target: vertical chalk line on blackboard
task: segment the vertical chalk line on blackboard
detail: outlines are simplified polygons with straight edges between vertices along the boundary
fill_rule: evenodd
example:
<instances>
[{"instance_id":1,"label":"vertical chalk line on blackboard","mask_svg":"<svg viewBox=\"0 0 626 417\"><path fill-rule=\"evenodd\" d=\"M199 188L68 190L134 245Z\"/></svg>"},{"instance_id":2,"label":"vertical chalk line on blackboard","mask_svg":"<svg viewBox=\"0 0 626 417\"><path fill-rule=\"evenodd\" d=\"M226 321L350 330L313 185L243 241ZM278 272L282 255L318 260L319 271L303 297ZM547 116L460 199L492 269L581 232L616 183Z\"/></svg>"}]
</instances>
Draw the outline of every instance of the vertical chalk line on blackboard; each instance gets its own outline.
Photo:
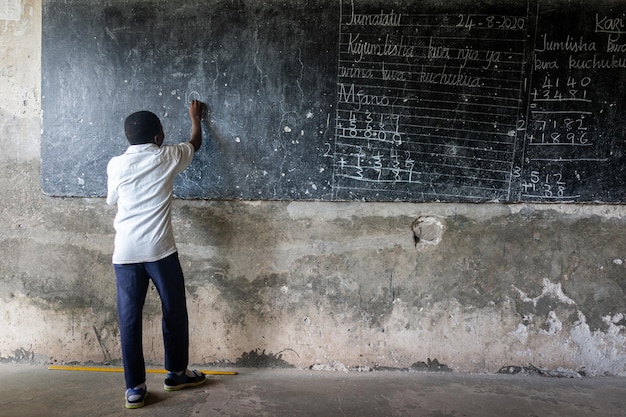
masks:
<instances>
[{"instance_id":1,"label":"vertical chalk line on blackboard","mask_svg":"<svg viewBox=\"0 0 626 417\"><path fill-rule=\"evenodd\" d=\"M510 200L514 176L516 151L519 145L519 141L525 139L523 133L520 133L520 130L516 128L513 131L515 135L514 145L512 149L511 162L509 166L508 179L508 187L506 196L506 200ZM518 97L520 105L523 101L522 96L524 88L524 70L520 71L518 82ZM524 44L523 53L527 50L526 43L528 32L528 22L525 26L523 33ZM529 16L530 3L527 3L526 16ZM521 111L521 108L518 108L518 124ZM520 140L520 136L522 136Z\"/></svg>"},{"instance_id":2,"label":"vertical chalk line on blackboard","mask_svg":"<svg viewBox=\"0 0 626 417\"><path fill-rule=\"evenodd\" d=\"M538 26L540 5L537 2L536 10L534 16L534 23L533 27L534 29L532 45L534 50L534 45L536 44L538 33ZM526 146L516 146L515 149L521 148L521 154L519 159L520 163L519 169L523 172L524 168L526 159ZM534 69L531 64L527 78L527 82L526 87L530 89L530 82L533 78ZM530 99L528 99L527 104L525 115L525 120L530 122L530 118L531 104ZM525 143L527 139L527 132L528 131L524 130L521 138ZM512 188L510 185L509 189L508 198L510 201L511 197ZM527 6L528 10L526 15L530 16L530 1ZM533 60L534 51L531 51L531 55L530 59ZM513 170L510 175L513 177ZM514 157L514 161L516 160Z\"/></svg>"},{"instance_id":3,"label":"vertical chalk line on blackboard","mask_svg":"<svg viewBox=\"0 0 626 417\"><path fill-rule=\"evenodd\" d=\"M343 0L339 0L338 27L338 34L337 57L337 74L339 74L339 71L341 59L341 45L343 22L344 9ZM337 145L336 135L338 134L339 124L339 106L335 106L335 139L333 142L333 147L332 152L333 156L333 160L336 161ZM335 170L336 163L334 163L333 166L331 178L331 194L333 199L337 199L337 193L336 168Z\"/></svg>"}]
</instances>

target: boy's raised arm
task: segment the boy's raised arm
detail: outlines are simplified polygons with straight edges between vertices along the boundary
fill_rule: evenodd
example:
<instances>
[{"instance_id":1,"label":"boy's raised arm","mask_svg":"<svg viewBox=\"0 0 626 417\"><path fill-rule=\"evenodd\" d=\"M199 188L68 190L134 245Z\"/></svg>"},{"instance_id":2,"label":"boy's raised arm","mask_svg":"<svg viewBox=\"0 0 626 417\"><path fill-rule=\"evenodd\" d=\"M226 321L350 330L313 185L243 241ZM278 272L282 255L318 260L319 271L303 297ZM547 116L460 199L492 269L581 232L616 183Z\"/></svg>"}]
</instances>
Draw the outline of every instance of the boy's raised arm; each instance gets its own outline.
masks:
<instances>
[{"instance_id":1,"label":"boy's raised arm","mask_svg":"<svg viewBox=\"0 0 626 417\"><path fill-rule=\"evenodd\" d=\"M202 138L201 119L203 108L203 104L197 100L193 100L189 107L189 114L191 121L192 126L191 131L190 139L189 141L197 152L201 146L202 142Z\"/></svg>"}]
</instances>

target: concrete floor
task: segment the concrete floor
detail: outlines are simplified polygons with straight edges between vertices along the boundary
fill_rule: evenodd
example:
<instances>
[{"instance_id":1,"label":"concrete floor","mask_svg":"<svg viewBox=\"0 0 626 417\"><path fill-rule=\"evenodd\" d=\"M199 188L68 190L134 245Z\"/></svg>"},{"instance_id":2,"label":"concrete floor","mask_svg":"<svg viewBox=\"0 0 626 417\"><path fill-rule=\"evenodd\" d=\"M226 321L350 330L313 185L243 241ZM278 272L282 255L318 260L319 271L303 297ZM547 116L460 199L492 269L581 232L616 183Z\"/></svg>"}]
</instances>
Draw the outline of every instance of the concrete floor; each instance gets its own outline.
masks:
<instances>
[{"instance_id":1,"label":"concrete floor","mask_svg":"<svg viewBox=\"0 0 626 417\"><path fill-rule=\"evenodd\" d=\"M212 376L206 385L177 392L162 391L163 374L148 374L149 396L143 409L129 410L124 409L122 374L94 372L49 370L44 366L21 365L0 365L0 417L49 417L62 416L99 417L103 416L198 417L210 416L265 417L274 416L365 417L401 416L456 417L472 416L481 417L578 417L626 416L626 378L614 377L582 378L552 378L516 375L463 375L451 373L407 372L379 372L357 373L263 369L239 369L236 376Z\"/></svg>"}]
</instances>

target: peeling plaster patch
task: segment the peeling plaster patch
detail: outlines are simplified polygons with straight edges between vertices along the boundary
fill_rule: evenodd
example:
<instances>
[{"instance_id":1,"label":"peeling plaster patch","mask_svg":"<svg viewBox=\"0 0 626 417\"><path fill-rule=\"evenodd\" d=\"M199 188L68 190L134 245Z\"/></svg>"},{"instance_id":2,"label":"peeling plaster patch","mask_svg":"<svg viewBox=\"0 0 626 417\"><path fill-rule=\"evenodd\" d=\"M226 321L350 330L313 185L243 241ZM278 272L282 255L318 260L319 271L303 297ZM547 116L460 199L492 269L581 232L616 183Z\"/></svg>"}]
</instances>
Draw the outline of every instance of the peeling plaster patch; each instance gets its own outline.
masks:
<instances>
[{"instance_id":1,"label":"peeling plaster patch","mask_svg":"<svg viewBox=\"0 0 626 417\"><path fill-rule=\"evenodd\" d=\"M572 330L570 334L570 339L578 348L576 354L576 361L585 364L591 375L601 374L608 375L625 375L626 371L625 358L622 352L623 347L626 342L626 338L622 335L609 333L604 333L600 331L591 332L590 328L583 313L579 311L577 324Z\"/></svg>"},{"instance_id":2,"label":"peeling plaster patch","mask_svg":"<svg viewBox=\"0 0 626 417\"><path fill-rule=\"evenodd\" d=\"M560 283L553 283L548 279L544 279L541 294L536 297L531 298L523 291L513 286L519 294L522 301L535 307L562 303L561 307L551 308L547 310L539 329L533 331L533 323L539 324L533 314L526 314L516 329L508 334L519 340L524 346L529 348L531 353L529 359L545 361L554 365L564 365L569 367L582 365L583 372L587 375L624 375L626 368L624 360L623 347L626 341L623 330L625 325L623 313L609 313L602 318L609 329L605 332L598 330L592 331L583 312L576 307L577 303L572 299L565 295ZM567 340L567 344L571 347L571 352L566 352L556 361L546 359L545 354L537 356L536 351L562 349L562 339ZM534 339L534 335L550 336L550 339ZM571 314L577 315L577 320L571 318ZM520 358L524 354L519 352L516 356ZM563 310L562 306L570 306Z\"/></svg>"},{"instance_id":3,"label":"peeling plaster patch","mask_svg":"<svg viewBox=\"0 0 626 417\"><path fill-rule=\"evenodd\" d=\"M573 323L563 323L559 318L554 310L550 310L538 333L532 333L533 314L524 315L523 322L518 324L516 329L507 333L521 342L524 346L530 348L526 352L518 351L515 356L520 357L526 356L535 357L534 350L544 348L548 349L551 344L555 349L559 342L556 335L567 330L565 337L572 346L571 356L567 354L560 359L570 366L574 364L584 364L583 369L584 373L591 376L602 375L626 375L625 357L623 353L623 347L626 343L626 337L623 332L626 327L626 314L622 313L608 314L601 319L609 326L606 332L598 330L592 332L583 312L576 308L577 320L567 319ZM577 305L574 301L564 294L560 284L551 283L548 279L544 279L542 292L539 296L532 298L528 297L526 293L513 286L519 293L523 302L532 304L536 307L542 299L548 297L556 299L567 305ZM544 339L541 347L537 348L532 338L533 334L547 335L555 337L552 343Z\"/></svg>"},{"instance_id":4,"label":"peeling plaster patch","mask_svg":"<svg viewBox=\"0 0 626 417\"><path fill-rule=\"evenodd\" d=\"M529 334L528 327L525 325L520 323L516 329L516 330L509 332L509 335L513 336L518 339L521 343L525 344L527 342Z\"/></svg>"},{"instance_id":5,"label":"peeling plaster patch","mask_svg":"<svg viewBox=\"0 0 626 417\"><path fill-rule=\"evenodd\" d=\"M610 334L615 336L619 335L620 332L626 328L623 324L618 323L624 323L625 317L623 313L619 313L613 316L609 315L604 317L602 319L608 326L607 334Z\"/></svg>"},{"instance_id":6,"label":"peeling plaster patch","mask_svg":"<svg viewBox=\"0 0 626 417\"><path fill-rule=\"evenodd\" d=\"M561 283L552 283L548 278L544 278L543 282L543 286L542 293L538 296L534 298L529 298L525 292L513 285L513 288L519 293L521 298L523 302L532 303L536 307L539 300L543 299L542 298L551 296L568 305L576 305L575 301L565 295L562 289Z\"/></svg>"},{"instance_id":7,"label":"peeling plaster patch","mask_svg":"<svg viewBox=\"0 0 626 417\"><path fill-rule=\"evenodd\" d=\"M35 363L35 355L34 351L27 349L23 348L19 348L13 352L14 354L13 356L5 357L0 356L0 364L9 363Z\"/></svg>"},{"instance_id":8,"label":"peeling plaster patch","mask_svg":"<svg viewBox=\"0 0 626 417\"><path fill-rule=\"evenodd\" d=\"M539 331L543 334L554 335L558 333L563 329L563 325L561 321L557 317L555 311L550 311L547 319L545 324L547 329Z\"/></svg>"},{"instance_id":9,"label":"peeling plaster patch","mask_svg":"<svg viewBox=\"0 0 626 417\"><path fill-rule=\"evenodd\" d=\"M615 324L616 323L623 321L625 318L624 314L620 313L619 313L614 316L609 315L604 317L603 320L604 321L608 324L611 323Z\"/></svg>"},{"instance_id":10,"label":"peeling plaster patch","mask_svg":"<svg viewBox=\"0 0 626 417\"><path fill-rule=\"evenodd\" d=\"M438 245L441 241L446 228L445 222L440 218L432 216L420 216L410 225L413 233L415 245L416 247L433 246Z\"/></svg>"}]
</instances>

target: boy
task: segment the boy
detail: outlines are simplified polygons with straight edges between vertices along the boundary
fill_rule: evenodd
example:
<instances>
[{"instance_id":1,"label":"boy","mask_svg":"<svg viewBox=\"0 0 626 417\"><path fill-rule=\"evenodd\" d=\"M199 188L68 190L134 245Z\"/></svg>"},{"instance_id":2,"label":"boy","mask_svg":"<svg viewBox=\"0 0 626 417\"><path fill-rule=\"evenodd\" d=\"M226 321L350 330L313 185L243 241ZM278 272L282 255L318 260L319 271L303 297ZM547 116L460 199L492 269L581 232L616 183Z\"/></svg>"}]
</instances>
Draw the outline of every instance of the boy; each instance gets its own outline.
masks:
<instances>
[{"instance_id":1,"label":"boy","mask_svg":"<svg viewBox=\"0 0 626 417\"><path fill-rule=\"evenodd\" d=\"M205 374L188 370L188 318L186 305L184 279L175 244L171 222L171 204L174 178L190 164L195 153L202 144L201 118L203 105L195 99L190 105L191 133L189 142L163 146L164 134L160 119L154 114L147 111L136 112L127 117L124 123L125 134L130 144L126 152L111 159L107 167L108 183L107 204L117 204L118 210L113 224L116 231L113 259L117 285L117 304L126 390L126 408L138 408L143 407L147 392L142 342L142 312L150 279L154 284L160 297L162 306L162 326L165 355L165 368L168 372L163 389L171 391L202 384L206 381Z\"/></svg>"}]
</instances>

